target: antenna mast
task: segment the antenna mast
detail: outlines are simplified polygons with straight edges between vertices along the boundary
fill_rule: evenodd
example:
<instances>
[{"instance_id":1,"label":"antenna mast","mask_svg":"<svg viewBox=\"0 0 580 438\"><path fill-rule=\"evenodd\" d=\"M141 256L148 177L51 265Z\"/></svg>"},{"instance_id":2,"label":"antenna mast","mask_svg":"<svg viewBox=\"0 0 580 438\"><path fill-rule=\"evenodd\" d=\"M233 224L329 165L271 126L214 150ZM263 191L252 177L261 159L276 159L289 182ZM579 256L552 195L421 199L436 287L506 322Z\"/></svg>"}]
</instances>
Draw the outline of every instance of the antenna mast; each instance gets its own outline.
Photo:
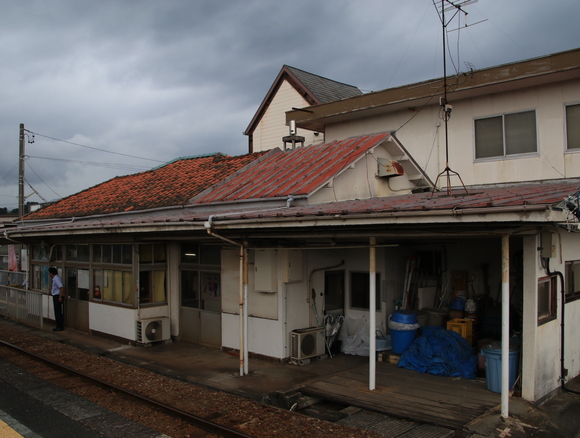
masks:
<instances>
[{"instance_id":1,"label":"antenna mast","mask_svg":"<svg viewBox=\"0 0 580 438\"><path fill-rule=\"evenodd\" d=\"M447 182L447 195L452 195L451 176L454 175L458 177L466 193L468 192L459 174L449 167L449 150L448 127L448 122L451 116L452 106L448 103L447 96L448 89L447 84L446 59L446 38L447 26L456 15L460 12L467 15L461 6L477 2L477 0L468 0L457 2L453 2L450 0L441 0L441 14L442 30L443 52L443 96L440 100L442 111L445 130L445 153L446 167L437 177L433 191L437 186L439 178L445 175ZM445 15L445 10L453 10L455 11L449 22L446 22ZM445 6L447 2L450 6Z\"/></svg>"}]
</instances>

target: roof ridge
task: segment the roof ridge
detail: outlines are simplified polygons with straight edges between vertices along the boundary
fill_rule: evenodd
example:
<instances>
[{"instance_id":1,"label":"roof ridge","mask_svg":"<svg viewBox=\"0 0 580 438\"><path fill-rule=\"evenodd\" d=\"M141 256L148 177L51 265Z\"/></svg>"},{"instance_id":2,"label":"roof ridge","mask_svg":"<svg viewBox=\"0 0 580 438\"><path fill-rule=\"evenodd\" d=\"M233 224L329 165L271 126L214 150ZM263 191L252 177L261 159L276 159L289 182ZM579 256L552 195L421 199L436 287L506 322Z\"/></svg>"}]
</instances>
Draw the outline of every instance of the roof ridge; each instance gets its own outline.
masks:
<instances>
[{"instance_id":1,"label":"roof ridge","mask_svg":"<svg viewBox=\"0 0 580 438\"><path fill-rule=\"evenodd\" d=\"M327 81L354 88L359 88L355 86L347 83L335 80L313 73L285 64L282 66L285 67L290 70L298 71L307 75L319 78Z\"/></svg>"}]
</instances>

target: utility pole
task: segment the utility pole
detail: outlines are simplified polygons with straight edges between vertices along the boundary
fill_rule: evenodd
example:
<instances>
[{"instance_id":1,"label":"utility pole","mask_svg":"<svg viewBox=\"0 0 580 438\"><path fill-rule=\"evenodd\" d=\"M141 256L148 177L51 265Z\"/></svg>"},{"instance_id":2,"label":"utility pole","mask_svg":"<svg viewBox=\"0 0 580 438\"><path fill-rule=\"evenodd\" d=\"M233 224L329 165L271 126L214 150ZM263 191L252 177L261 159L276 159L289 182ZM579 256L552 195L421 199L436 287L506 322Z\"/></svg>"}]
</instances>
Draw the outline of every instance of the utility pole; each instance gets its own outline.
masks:
<instances>
[{"instance_id":1,"label":"utility pole","mask_svg":"<svg viewBox=\"0 0 580 438\"><path fill-rule=\"evenodd\" d=\"M24 125L22 122L20 125L19 148L19 209L18 213L21 218L24 214L24 166L25 144L25 133Z\"/></svg>"}]
</instances>

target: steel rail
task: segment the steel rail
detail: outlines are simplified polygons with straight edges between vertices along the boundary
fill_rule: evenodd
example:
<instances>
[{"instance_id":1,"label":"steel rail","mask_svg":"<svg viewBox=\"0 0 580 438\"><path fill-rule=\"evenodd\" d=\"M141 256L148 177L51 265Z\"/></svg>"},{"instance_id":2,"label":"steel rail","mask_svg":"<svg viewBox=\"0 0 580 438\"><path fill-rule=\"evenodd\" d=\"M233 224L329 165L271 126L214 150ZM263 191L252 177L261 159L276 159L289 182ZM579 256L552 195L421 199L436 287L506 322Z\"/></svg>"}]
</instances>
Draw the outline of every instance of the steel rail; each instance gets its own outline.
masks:
<instances>
[{"instance_id":1,"label":"steel rail","mask_svg":"<svg viewBox=\"0 0 580 438\"><path fill-rule=\"evenodd\" d=\"M191 421L194 426L212 433L216 433L220 436L227 438L256 438L235 430L207 420L174 407L165 404L133 391L116 385L72 368L66 365L57 362L9 343L0 339L0 345L5 346L34 358L50 365L94 382L106 387L125 394L155 406L173 414Z\"/></svg>"}]
</instances>

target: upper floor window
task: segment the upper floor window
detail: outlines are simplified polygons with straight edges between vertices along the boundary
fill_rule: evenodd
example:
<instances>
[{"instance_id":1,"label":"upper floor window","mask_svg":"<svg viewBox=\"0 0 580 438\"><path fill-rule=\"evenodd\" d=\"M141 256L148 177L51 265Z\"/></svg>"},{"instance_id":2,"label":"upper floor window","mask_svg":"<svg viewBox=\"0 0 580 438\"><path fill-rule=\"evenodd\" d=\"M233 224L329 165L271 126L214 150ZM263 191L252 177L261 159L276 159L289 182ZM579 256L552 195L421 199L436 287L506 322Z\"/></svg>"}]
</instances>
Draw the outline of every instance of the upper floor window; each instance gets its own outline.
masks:
<instances>
[{"instance_id":1,"label":"upper floor window","mask_svg":"<svg viewBox=\"0 0 580 438\"><path fill-rule=\"evenodd\" d=\"M567 150L580 150L580 104L575 105L571 105L566 107L566 124L567 146Z\"/></svg>"},{"instance_id":2,"label":"upper floor window","mask_svg":"<svg viewBox=\"0 0 580 438\"><path fill-rule=\"evenodd\" d=\"M527 111L525 112L515 113L475 120L475 159L490 158L501 158L521 154L537 153L538 149L537 144L536 117L535 111Z\"/></svg>"}]
</instances>

